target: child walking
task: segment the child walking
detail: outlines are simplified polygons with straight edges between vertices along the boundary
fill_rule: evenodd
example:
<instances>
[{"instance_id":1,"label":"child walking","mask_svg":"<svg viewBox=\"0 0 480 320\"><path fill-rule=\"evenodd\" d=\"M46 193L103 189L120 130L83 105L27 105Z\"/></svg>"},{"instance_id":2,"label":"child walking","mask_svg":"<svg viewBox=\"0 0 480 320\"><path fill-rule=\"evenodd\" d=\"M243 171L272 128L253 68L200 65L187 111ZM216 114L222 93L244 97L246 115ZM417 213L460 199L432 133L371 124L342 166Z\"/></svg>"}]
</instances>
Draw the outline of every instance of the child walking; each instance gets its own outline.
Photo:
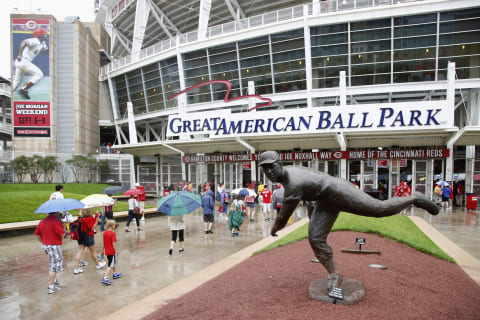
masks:
<instances>
[{"instance_id":1,"label":"child walking","mask_svg":"<svg viewBox=\"0 0 480 320\"><path fill-rule=\"evenodd\" d=\"M108 219L106 224L107 230L103 234L104 251L108 261L107 268L106 272L102 280L102 284L109 285L113 283L108 279L113 270L113 279L117 279L121 277L123 273L116 273L116 266L117 261L116 256L118 253L116 236L115 229L116 222L112 219Z\"/></svg>"},{"instance_id":2,"label":"child walking","mask_svg":"<svg viewBox=\"0 0 480 320\"><path fill-rule=\"evenodd\" d=\"M232 238L239 235L240 227L243 223L244 219L244 214L242 209L243 205L243 202L240 195L237 195L237 199L233 202L232 206L232 210L228 213L228 224L231 231Z\"/></svg>"},{"instance_id":3,"label":"child walking","mask_svg":"<svg viewBox=\"0 0 480 320\"><path fill-rule=\"evenodd\" d=\"M170 244L169 253L169 255L172 255L173 251L173 247L176 241L177 237L177 232L179 236L179 246L180 244L179 253L185 252L183 246L184 242L184 233L185 225L183 215L177 215L175 216L168 216L168 222L170 226L172 236Z\"/></svg>"}]
</instances>

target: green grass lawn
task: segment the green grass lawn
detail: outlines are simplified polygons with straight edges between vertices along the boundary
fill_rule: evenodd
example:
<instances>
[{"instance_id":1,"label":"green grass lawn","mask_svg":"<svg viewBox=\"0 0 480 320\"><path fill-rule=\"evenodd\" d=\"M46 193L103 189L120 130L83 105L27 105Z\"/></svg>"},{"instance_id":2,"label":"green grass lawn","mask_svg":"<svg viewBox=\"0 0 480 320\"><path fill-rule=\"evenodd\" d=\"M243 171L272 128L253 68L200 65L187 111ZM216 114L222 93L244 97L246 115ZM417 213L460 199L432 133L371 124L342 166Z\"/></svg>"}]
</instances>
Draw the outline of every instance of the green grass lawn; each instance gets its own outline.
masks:
<instances>
[{"instance_id":1,"label":"green grass lawn","mask_svg":"<svg viewBox=\"0 0 480 320\"><path fill-rule=\"evenodd\" d=\"M408 217L401 215L397 215L385 218L374 218L364 217L342 212L332 228L332 231L338 231L342 230L353 231L368 233L375 233L398 242L406 244L411 247L444 260L456 262L429 239ZM255 254L267 251L283 245L301 240L306 238L308 234L308 223L300 228L292 232L283 238L278 240L265 248L255 253Z\"/></svg>"},{"instance_id":2,"label":"green grass lawn","mask_svg":"<svg viewBox=\"0 0 480 320\"><path fill-rule=\"evenodd\" d=\"M55 184L0 184L0 223L5 223L26 221L43 219L46 215L33 213L41 204L49 199L51 193L55 191ZM65 198L72 198L80 200L88 195L99 193L109 185L97 184L77 183L79 184L61 184L64 186L63 193ZM128 210L128 204L125 202L118 201L116 206L114 207L114 211L124 211ZM72 215L78 215L78 210L71 210Z\"/></svg>"}]
</instances>

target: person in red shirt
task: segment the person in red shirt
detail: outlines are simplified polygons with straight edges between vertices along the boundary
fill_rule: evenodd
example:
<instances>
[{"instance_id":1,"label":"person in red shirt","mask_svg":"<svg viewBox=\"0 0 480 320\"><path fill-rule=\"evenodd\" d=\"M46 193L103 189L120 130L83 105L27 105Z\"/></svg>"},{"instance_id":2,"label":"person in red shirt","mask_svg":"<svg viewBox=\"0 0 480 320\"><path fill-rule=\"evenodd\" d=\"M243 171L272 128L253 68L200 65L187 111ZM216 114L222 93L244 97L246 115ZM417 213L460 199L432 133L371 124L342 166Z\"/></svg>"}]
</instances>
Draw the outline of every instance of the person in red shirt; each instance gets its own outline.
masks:
<instances>
[{"instance_id":1,"label":"person in red shirt","mask_svg":"<svg viewBox=\"0 0 480 320\"><path fill-rule=\"evenodd\" d=\"M260 194L262 196L263 204L263 211L266 222L268 220L271 220L272 206L272 193L266 186Z\"/></svg>"},{"instance_id":2,"label":"person in red shirt","mask_svg":"<svg viewBox=\"0 0 480 320\"><path fill-rule=\"evenodd\" d=\"M141 192L142 193L138 194L136 199L139 205L141 217L142 220L144 220L144 205L146 198L145 190L143 186L142 186L138 183L135 184L136 189L140 190Z\"/></svg>"},{"instance_id":3,"label":"person in red shirt","mask_svg":"<svg viewBox=\"0 0 480 320\"><path fill-rule=\"evenodd\" d=\"M114 230L116 224L114 220L108 220L106 225L107 229L103 234L103 241L105 254L107 257L108 263L106 272L102 280L102 284L109 285L113 283L108 279L113 269L113 279L119 279L122 275L121 273L117 273L116 270L117 254L118 254L116 234Z\"/></svg>"},{"instance_id":4,"label":"person in red shirt","mask_svg":"<svg viewBox=\"0 0 480 320\"><path fill-rule=\"evenodd\" d=\"M96 269L100 269L106 265L106 261L99 262L96 256L95 244L94 237L94 230L98 222L98 214L92 215L92 209L81 209L79 216L81 220L82 218L81 227L82 231L85 233L85 237L77 240L78 242L78 250L75 261L75 265L74 274L84 273L84 270L80 266L80 261L83 255L86 248L88 248L90 252L92 258L96 265ZM85 262L83 265L86 266Z\"/></svg>"},{"instance_id":5,"label":"person in red shirt","mask_svg":"<svg viewBox=\"0 0 480 320\"><path fill-rule=\"evenodd\" d=\"M39 223L34 233L38 240L42 243L42 247L46 254L48 255L50 264L49 271L48 294L55 293L61 290L61 286L56 277L57 272L63 271L62 241L62 237L65 233L62 223L58 219L59 212L48 213L48 216Z\"/></svg>"}]
</instances>

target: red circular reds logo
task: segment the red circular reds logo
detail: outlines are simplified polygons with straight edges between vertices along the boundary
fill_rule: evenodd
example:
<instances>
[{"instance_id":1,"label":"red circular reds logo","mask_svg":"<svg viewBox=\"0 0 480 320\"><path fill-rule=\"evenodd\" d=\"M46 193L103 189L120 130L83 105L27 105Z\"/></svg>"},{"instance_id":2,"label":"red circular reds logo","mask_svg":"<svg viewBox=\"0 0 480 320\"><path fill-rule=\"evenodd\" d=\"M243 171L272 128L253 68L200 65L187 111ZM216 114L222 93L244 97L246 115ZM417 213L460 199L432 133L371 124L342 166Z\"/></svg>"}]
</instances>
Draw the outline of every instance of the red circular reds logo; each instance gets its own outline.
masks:
<instances>
[{"instance_id":1,"label":"red circular reds logo","mask_svg":"<svg viewBox=\"0 0 480 320\"><path fill-rule=\"evenodd\" d=\"M333 157L337 159L341 159L342 157L342 152L338 151L333 153Z\"/></svg>"},{"instance_id":2,"label":"red circular reds logo","mask_svg":"<svg viewBox=\"0 0 480 320\"><path fill-rule=\"evenodd\" d=\"M30 20L26 22L25 25L27 28L32 30L37 28L37 23L35 21L31 20Z\"/></svg>"}]
</instances>

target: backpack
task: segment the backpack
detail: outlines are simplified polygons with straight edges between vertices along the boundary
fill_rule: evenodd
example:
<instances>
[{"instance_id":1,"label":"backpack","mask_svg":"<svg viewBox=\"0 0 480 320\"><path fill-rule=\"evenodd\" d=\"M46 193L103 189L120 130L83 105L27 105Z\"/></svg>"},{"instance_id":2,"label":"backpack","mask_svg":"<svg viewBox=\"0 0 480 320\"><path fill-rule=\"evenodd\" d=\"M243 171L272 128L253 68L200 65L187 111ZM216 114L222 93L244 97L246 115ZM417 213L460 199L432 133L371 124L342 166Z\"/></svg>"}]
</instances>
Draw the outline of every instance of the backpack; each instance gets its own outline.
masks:
<instances>
[{"instance_id":1,"label":"backpack","mask_svg":"<svg viewBox=\"0 0 480 320\"><path fill-rule=\"evenodd\" d=\"M78 218L78 219L70 224L70 235L72 240L82 240L85 238L86 234L86 233L84 230L83 218Z\"/></svg>"}]
</instances>

